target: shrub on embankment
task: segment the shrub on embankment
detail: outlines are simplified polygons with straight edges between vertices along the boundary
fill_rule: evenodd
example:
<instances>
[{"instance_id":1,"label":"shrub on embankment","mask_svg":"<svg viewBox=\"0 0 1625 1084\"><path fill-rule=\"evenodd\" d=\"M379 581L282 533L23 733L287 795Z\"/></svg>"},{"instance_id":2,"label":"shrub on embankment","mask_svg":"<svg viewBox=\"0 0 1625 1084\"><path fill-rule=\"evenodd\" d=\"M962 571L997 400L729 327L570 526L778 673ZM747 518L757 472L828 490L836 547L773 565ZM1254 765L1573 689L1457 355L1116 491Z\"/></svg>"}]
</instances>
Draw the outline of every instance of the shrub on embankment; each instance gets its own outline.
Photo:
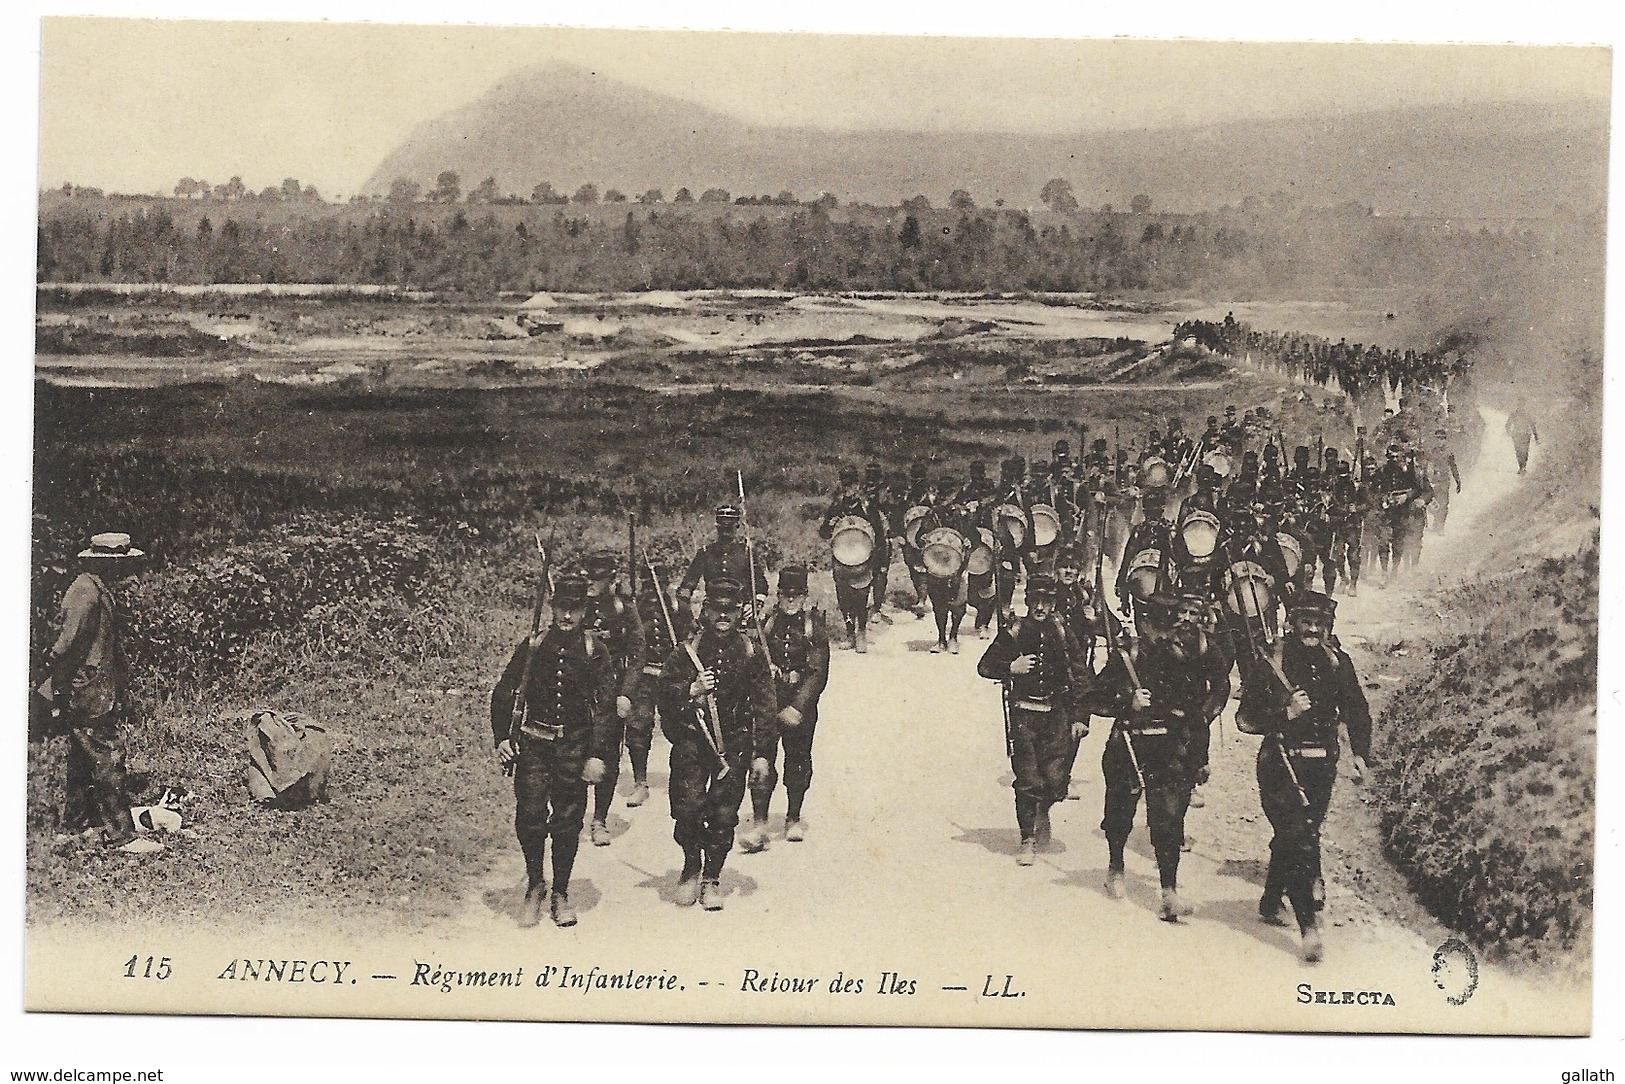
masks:
<instances>
[{"instance_id":1,"label":"shrub on embankment","mask_svg":"<svg viewBox=\"0 0 1625 1084\"><path fill-rule=\"evenodd\" d=\"M1485 576L1455 589L1444 604L1461 632L1435 647L1433 664L1393 695L1379 722L1374 786L1386 850L1432 913L1495 957L1559 963L1573 950L1587 952L1592 926L1596 737L1598 549L1596 533L1579 553L1531 560L1516 571Z\"/></svg>"}]
</instances>

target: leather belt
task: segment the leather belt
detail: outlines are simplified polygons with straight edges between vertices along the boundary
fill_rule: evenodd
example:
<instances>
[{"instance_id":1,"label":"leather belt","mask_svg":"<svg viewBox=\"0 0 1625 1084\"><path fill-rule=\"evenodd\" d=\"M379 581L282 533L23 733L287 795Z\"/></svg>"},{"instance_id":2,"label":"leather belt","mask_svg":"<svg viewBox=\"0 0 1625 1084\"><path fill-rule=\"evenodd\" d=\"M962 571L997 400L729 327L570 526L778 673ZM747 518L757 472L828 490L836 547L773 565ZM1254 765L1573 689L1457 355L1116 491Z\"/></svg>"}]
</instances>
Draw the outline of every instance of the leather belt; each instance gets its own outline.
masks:
<instances>
[{"instance_id":1,"label":"leather belt","mask_svg":"<svg viewBox=\"0 0 1625 1084\"><path fill-rule=\"evenodd\" d=\"M1147 726L1145 727L1126 727L1125 730L1134 735L1151 736L1167 735L1169 732L1169 728L1165 726Z\"/></svg>"},{"instance_id":2,"label":"leather belt","mask_svg":"<svg viewBox=\"0 0 1625 1084\"><path fill-rule=\"evenodd\" d=\"M642 667L642 673L647 676L655 677L659 677L663 676L663 665L653 664L648 664Z\"/></svg>"},{"instance_id":3,"label":"leather belt","mask_svg":"<svg viewBox=\"0 0 1625 1084\"><path fill-rule=\"evenodd\" d=\"M1053 706L1050 702L1042 700L1017 699L1012 702L1012 706L1026 711L1047 713L1053 710Z\"/></svg>"},{"instance_id":4,"label":"leather belt","mask_svg":"<svg viewBox=\"0 0 1625 1084\"><path fill-rule=\"evenodd\" d=\"M1329 750L1321 746L1297 746L1287 748L1288 755L1312 759L1322 759L1330 757Z\"/></svg>"},{"instance_id":5,"label":"leather belt","mask_svg":"<svg viewBox=\"0 0 1625 1084\"><path fill-rule=\"evenodd\" d=\"M562 724L554 725L531 721L527 721L521 725L521 736L543 741L555 741L563 737L565 728Z\"/></svg>"}]
</instances>

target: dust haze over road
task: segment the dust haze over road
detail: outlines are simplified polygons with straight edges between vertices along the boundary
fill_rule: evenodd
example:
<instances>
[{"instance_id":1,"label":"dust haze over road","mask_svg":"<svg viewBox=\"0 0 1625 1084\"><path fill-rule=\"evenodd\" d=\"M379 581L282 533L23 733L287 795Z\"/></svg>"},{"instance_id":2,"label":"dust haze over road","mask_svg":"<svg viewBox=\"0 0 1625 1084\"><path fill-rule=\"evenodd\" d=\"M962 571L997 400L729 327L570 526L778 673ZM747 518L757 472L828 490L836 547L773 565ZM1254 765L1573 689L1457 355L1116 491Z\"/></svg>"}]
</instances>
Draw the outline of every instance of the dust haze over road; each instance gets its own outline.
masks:
<instances>
[{"instance_id":1,"label":"dust haze over road","mask_svg":"<svg viewBox=\"0 0 1625 1084\"><path fill-rule=\"evenodd\" d=\"M930 622L900 611L891 627L872 625L868 655L836 649L820 713L806 843L784 841L782 791L775 795L772 846L761 854L732 853L723 877L728 907L718 915L671 904L680 859L665 802L665 742L658 741L650 763L654 798L643 808L614 807L610 848L582 847L571 896L582 918L574 929L514 929L525 876L517 845L493 856L493 869L452 925L427 932L452 944L501 942L568 959L616 955L689 962L715 1002L704 1018L797 1021L801 1001L740 992L745 973L876 977L886 967L919 980L921 994L896 1007L896 1022L1346 1030L1513 1029L1530 1026L1516 1008L1540 996L1545 1021L1586 1019L1586 987L1556 988L1483 964L1473 997L1460 1008L1447 1003L1448 975L1435 983L1433 966L1442 931L1429 921L1407 925L1386 916L1342 879L1332 853L1351 831L1370 831L1375 819L1350 814L1358 794L1345 769L1324 832L1328 853L1327 961L1313 968L1298 962L1296 932L1262 925L1255 915L1270 838L1252 773L1259 740L1235 730L1233 700L1216 729L1207 805L1187 817L1194 848L1183 857L1179 885L1196 914L1174 927L1156 919L1157 874L1141 814L1128 851L1128 900L1112 901L1102 890L1107 855L1098 825L1104 796L1099 760L1110 722L1096 718L1074 769L1076 799L1053 807L1055 841L1032 868L1020 868L997 685L974 672L985 643L966 633L962 655L930 655ZM1431 533L1422 565L1409 581L1341 601L1338 631L1356 654L1381 623L1439 578L1452 544L1471 544L1472 522L1520 484L1500 416L1486 410L1485 446L1444 531ZM1390 992L1400 1008L1339 1013L1300 1003L1300 983L1319 989ZM981 996L1008 976L1031 994L1023 1001ZM1005 1005L1022 1005L1020 1021L1007 1015Z\"/></svg>"}]
</instances>

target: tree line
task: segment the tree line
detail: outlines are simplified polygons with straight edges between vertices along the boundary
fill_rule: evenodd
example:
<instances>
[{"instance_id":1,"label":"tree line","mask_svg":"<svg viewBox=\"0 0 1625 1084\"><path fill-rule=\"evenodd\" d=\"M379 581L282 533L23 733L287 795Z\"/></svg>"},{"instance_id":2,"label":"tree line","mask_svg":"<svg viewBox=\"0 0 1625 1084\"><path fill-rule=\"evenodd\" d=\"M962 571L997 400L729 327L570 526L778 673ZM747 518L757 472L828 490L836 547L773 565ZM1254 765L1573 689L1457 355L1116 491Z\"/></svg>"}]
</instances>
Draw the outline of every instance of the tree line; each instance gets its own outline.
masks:
<instances>
[{"instance_id":1,"label":"tree line","mask_svg":"<svg viewBox=\"0 0 1625 1084\"><path fill-rule=\"evenodd\" d=\"M41 282L282 283L375 284L480 295L499 291L685 289L716 287L809 289L1104 291L1426 283L1463 265L1509 265L1543 243L1539 229L1439 233L1423 223L1331 213L1288 220L1263 216L1158 216L1141 222L1128 216L1089 212L1063 217L964 204L934 209L922 198L898 209L757 201L748 206L714 197L664 203L507 205L343 205L292 197L292 184L274 211L191 200L60 200L41 204L36 275Z\"/></svg>"}]
</instances>

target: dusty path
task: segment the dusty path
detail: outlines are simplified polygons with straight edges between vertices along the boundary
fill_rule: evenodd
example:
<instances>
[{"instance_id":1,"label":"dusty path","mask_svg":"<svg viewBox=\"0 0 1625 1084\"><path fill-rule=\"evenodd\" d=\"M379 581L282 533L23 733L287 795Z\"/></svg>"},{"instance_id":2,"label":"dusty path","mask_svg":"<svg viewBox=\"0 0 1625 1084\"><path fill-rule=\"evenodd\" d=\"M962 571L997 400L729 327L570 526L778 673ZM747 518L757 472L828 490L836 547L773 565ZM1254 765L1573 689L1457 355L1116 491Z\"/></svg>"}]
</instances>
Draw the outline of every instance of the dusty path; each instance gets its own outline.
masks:
<instances>
[{"instance_id":1,"label":"dusty path","mask_svg":"<svg viewBox=\"0 0 1625 1084\"><path fill-rule=\"evenodd\" d=\"M1403 1030L1532 1026L1513 1014L1524 983L1486 967L1474 997L1464 1008L1450 1007L1431 975L1437 928L1412 930L1380 915L1330 868L1328 961L1316 969L1298 963L1293 933L1259 924L1255 911L1270 832L1258 809L1253 771L1258 739L1237 733L1229 710L1215 748L1209 805L1190 816L1195 846L1182 863L1181 886L1197 914L1176 927L1155 919L1156 872L1142 825L1130 842L1128 900L1112 902L1100 889L1107 853L1097 826L1103 798L1099 759L1109 726L1098 719L1078 758L1075 800L1055 807L1055 844L1032 869L1015 866L1016 833L996 685L974 674L984 641L968 639L960 655L929 655L930 624L903 613L873 636L869 654L836 651L819 727L807 842L792 845L782 838L782 795L774 812L775 838L766 853L731 855L724 879L731 895L721 915L678 909L669 902L679 860L658 770L653 803L635 811L617 803L610 848L582 847L574 896L582 921L573 929L514 930L522 873L517 847L501 855L454 927L432 932L453 941L521 943L595 959L605 952L655 960L703 960L717 991L693 1010L716 1019L804 1019L810 1003L745 997L739 990L743 969L874 978L886 968L919 978L923 995L888 1006L878 1019L995 1022L1006 1018L978 996L987 975L1016 974L1037 996L1022 1009L1028 1021L1100 1026L1266 1027ZM1496 417L1490 416L1485 454L1450 522L1454 534L1517 483ZM1332 1012L1296 1003L1302 981L1320 989L1389 991L1404 1010ZM1356 641L1385 605L1385 592L1372 590L1344 605L1339 630ZM1336 807L1326 827L1329 847L1356 822ZM1544 1005L1567 996L1572 1013L1584 1013L1585 995L1546 992ZM840 1018L846 1003L823 996L815 1011ZM1391 602L1415 589L1395 587L1386 593ZM1348 802L1355 792L1346 777L1339 785Z\"/></svg>"}]
</instances>

